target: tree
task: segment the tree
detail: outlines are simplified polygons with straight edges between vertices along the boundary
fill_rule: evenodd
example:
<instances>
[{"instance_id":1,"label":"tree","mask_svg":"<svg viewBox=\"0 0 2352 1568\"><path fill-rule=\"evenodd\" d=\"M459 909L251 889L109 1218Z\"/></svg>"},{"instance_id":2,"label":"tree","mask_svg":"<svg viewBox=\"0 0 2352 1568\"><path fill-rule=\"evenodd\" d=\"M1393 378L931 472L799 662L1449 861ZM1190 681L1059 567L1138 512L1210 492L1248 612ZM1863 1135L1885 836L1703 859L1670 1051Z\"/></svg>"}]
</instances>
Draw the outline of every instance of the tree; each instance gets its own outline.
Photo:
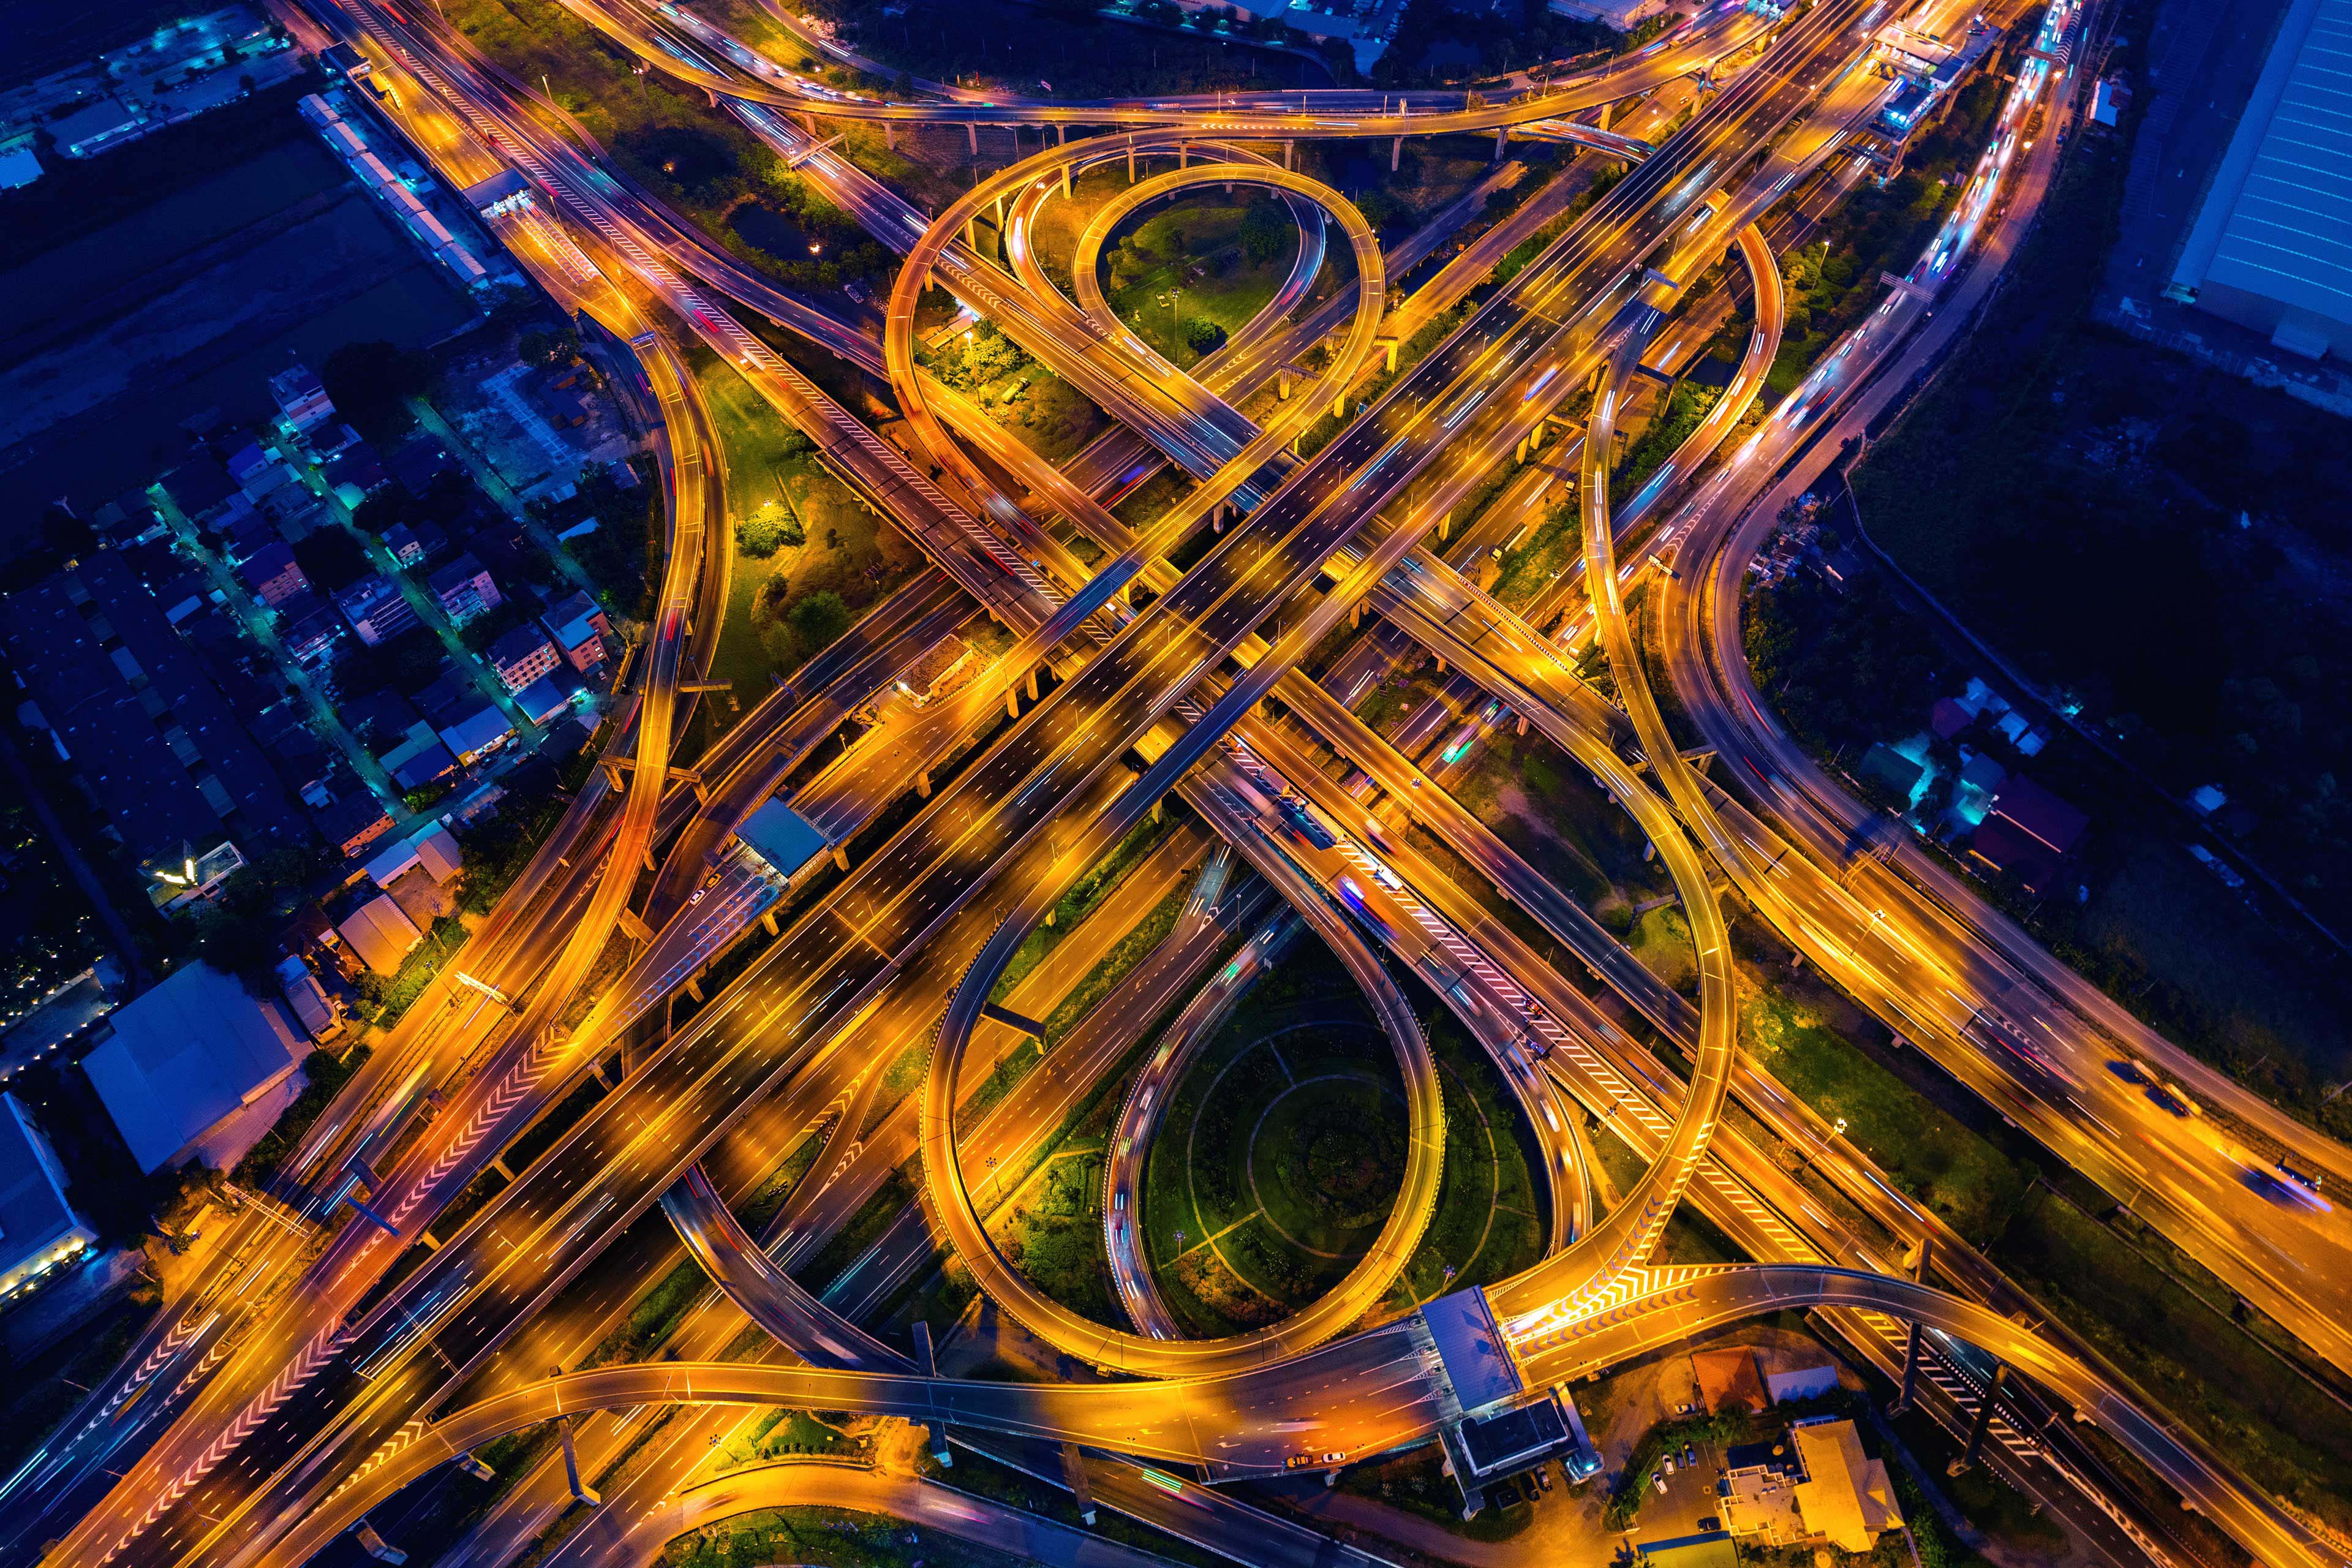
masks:
<instances>
[{"instance_id":1,"label":"tree","mask_svg":"<svg viewBox=\"0 0 2352 1568\"><path fill-rule=\"evenodd\" d=\"M850 611L839 595L828 589L809 595L792 608L788 618L804 650L811 655L838 639L853 624Z\"/></svg>"},{"instance_id":2,"label":"tree","mask_svg":"<svg viewBox=\"0 0 2352 1568\"><path fill-rule=\"evenodd\" d=\"M757 558L770 557L782 547L802 545L805 541L804 532L797 521L786 511L764 510L738 522L735 532L738 548L746 555Z\"/></svg>"},{"instance_id":3,"label":"tree","mask_svg":"<svg viewBox=\"0 0 2352 1568\"><path fill-rule=\"evenodd\" d=\"M330 354L320 370L321 383L341 415L379 447L405 433L413 422L406 400L427 394L433 383L433 366L427 356L407 351L387 341L376 340L344 344Z\"/></svg>"},{"instance_id":4,"label":"tree","mask_svg":"<svg viewBox=\"0 0 2352 1568\"><path fill-rule=\"evenodd\" d=\"M552 331L535 329L522 332L518 353L524 363L537 368L552 370L570 364L579 355L579 342L575 332L568 328Z\"/></svg>"},{"instance_id":5,"label":"tree","mask_svg":"<svg viewBox=\"0 0 2352 1568\"><path fill-rule=\"evenodd\" d=\"M1225 337L1224 330L1215 322L1206 318L1197 316L1188 320L1183 326L1187 343L1195 353L1205 353L1213 350L1223 342Z\"/></svg>"},{"instance_id":6,"label":"tree","mask_svg":"<svg viewBox=\"0 0 2352 1568\"><path fill-rule=\"evenodd\" d=\"M1253 265L1262 265L1273 259L1284 251L1292 228L1286 207L1279 201L1269 196L1254 200L1245 211L1239 230L1239 237L1244 254Z\"/></svg>"}]
</instances>

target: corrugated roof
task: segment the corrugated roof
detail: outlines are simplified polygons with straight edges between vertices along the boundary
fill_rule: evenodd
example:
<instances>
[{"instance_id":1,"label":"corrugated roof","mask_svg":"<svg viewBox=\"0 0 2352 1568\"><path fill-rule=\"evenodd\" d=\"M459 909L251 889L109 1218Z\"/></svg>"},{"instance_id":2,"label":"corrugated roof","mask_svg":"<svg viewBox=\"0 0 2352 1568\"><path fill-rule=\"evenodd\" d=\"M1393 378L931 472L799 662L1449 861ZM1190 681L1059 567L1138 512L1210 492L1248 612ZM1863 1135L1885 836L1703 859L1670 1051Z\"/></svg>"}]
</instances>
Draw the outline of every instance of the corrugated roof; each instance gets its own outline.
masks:
<instances>
[{"instance_id":1,"label":"corrugated roof","mask_svg":"<svg viewBox=\"0 0 2352 1568\"><path fill-rule=\"evenodd\" d=\"M84 1058L85 1069L142 1170L154 1172L198 1136L283 1079L307 1055L307 1045L278 1005L252 997L236 979L196 962L112 1014L113 1034Z\"/></svg>"},{"instance_id":2,"label":"corrugated roof","mask_svg":"<svg viewBox=\"0 0 2352 1568\"><path fill-rule=\"evenodd\" d=\"M2339 322L2352 322L2352 0L2298 0L2282 25L2271 56L2201 209L2174 278L2194 288L2219 283Z\"/></svg>"},{"instance_id":3,"label":"corrugated roof","mask_svg":"<svg viewBox=\"0 0 2352 1568\"><path fill-rule=\"evenodd\" d=\"M405 957L422 940L422 933L399 905L387 895L381 893L346 917L337 929L370 969L383 974L396 973Z\"/></svg>"}]
</instances>

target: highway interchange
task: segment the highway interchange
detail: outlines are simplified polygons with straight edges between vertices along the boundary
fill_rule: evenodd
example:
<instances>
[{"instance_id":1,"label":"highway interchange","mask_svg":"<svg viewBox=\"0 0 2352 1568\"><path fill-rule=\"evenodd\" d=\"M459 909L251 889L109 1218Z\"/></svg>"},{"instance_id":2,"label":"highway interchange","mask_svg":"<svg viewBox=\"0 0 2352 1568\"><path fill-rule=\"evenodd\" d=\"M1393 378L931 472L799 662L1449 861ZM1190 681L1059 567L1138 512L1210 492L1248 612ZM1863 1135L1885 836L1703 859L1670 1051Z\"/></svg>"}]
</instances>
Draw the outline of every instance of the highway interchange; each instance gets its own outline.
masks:
<instances>
[{"instance_id":1,"label":"highway interchange","mask_svg":"<svg viewBox=\"0 0 2352 1568\"><path fill-rule=\"evenodd\" d=\"M1905 378L1996 275L2047 184L2077 84L2055 62L2097 19L2073 4L2038 24L2042 55L2027 60L1958 217L1885 308L1747 441L1724 450L1781 336L1772 237L1756 225L1790 188L1856 172L1840 157L1885 84L1864 66L1889 8L1840 0L1788 16L1720 6L1627 58L1492 104L1455 94L1299 93L1099 104L941 91L908 102L827 89L669 5L566 0L646 66L711 94L906 258L877 339L749 273L576 140L431 13L389 0L318 4L310 22L398 84L398 119L423 154L455 183L520 168L540 196L499 230L518 258L565 306L593 316L658 413L669 552L631 700L600 740L602 764L486 927L345 1091L275 1192L254 1195L203 1289L10 1480L11 1550L44 1563L304 1562L409 1482L492 1438L562 1417L611 1453L641 1411L692 1405L689 1430L720 1432L728 1405L779 1405L902 1415L979 1446L1081 1444L1096 1492L1120 1509L1244 1561L1318 1551L1224 1495L1139 1487L1119 1456L1219 1479L1282 1472L1312 1428L1311 1447L1363 1457L1459 1418L1417 1317L1362 1328L1425 1225L1444 1141L1428 1045L1376 945L1430 982L1494 1060L1541 1151L1549 1255L1486 1292L1517 1377L1531 1391L1621 1364L1707 1327L1790 1307L1813 1308L1856 1352L1898 1377L1907 1323L1927 1325L1925 1408L1957 1433L1987 1397L1990 1359L2026 1374L1998 1402L1992 1462L2115 1561L2191 1560L2059 1416L2097 1425L2262 1562L2335 1563L2341 1545L2243 1480L1738 1055L1723 879L1852 994L2317 1352L2351 1367L2336 1224L2281 1208L2215 1148L2152 1140L2135 1098L2102 1064L2117 1053L2159 1063L2249 1141L2346 1168L2320 1141L2131 1021L1813 767L1768 717L1741 658L1738 587L1780 502L1835 452L1817 433ZM984 1222L1007 1199L966 1168L1019 1167L1087 1091L1124 1068L1150 1019L1184 1008L1132 1097L1246 984L1245 960L1298 921L1339 956L1394 1046L1412 1110L1403 1196L1348 1280L1312 1306L1253 1336L1177 1334L1107 1195L1105 1236L1132 1327L1089 1321L1041 1292L1005 1260ZM709 661L728 557L723 455L686 367L685 343L719 353L935 563L755 710L677 782L670 752ZM1353 714L1299 658L1341 624L1376 616L1366 659L1433 658L1468 700L1573 755L1636 818L1689 917L1700 975L1693 1006ZM976 1070L1013 1043L982 1021L1003 966L1066 888L1168 796L1231 845L1233 884L1034 1072L1033 1088L974 1121L959 1118ZM1400 301L1390 284L1422 261L1469 204L1386 252L1352 204L1290 170L1292 143L1516 132L1599 146L1634 168L1368 404L1356 386L1559 209L1543 192ZM1201 184L1278 190L1301 228L1301 263L1271 309L1192 376L1176 371L1111 317L1092 280L1116 216ZM972 1384L932 1375L856 1324L942 1243L1028 1329L1122 1382ZM1719 410L1630 503L1612 505L1608 458L1636 373L1691 335L1675 313L1728 247L1751 294L1755 329ZM919 363L914 317L940 285L1095 400L1118 427L1062 469L1003 434ZM1598 632L1622 709L1581 680L1560 641L1479 592L1446 523L1492 471L1530 500L1575 474L1582 571L1555 589L1570 625ZM1055 127L933 218L826 149L815 120ZM663 1360L566 1372L681 1248L719 1287ZM913 1207L840 1293L791 1277L892 1171L919 1156L939 1244ZM797 334L885 379L922 464L872 431L746 328L737 311ZM837 847L883 826L839 870L793 885L730 845L751 809L782 787ZM1078 171L1123 161L1136 184L1080 238L1074 299L1056 289L1024 237ZM1534 952L1478 891L1412 845L1423 827L1683 1053L1686 1076L1626 1034L1592 992ZM1719 758L1715 777L1675 750L1623 615L1623 589L1668 566L1660 584L1674 694ZM1920 1246L1934 1283L1821 1214L1800 1185L1724 1119L1736 1101L1889 1235ZM889 703L890 682L950 630L993 619L1009 647L961 690L920 709ZM608 1500L612 1531L710 1517L698 1452L671 1442L626 1498ZM1570 118L1694 74L1721 78L1655 149ZM1667 1221L1687 1202L1757 1261L1714 1271L1648 1264ZM1588 1113L1644 1159L1646 1174L1596 1219L1578 1124ZM824 1124L812 1177L750 1236L729 1209ZM593 1074L612 1089L527 1166L499 1158ZM867 1123L883 1065L937 1034L924 1082L879 1124ZM1108 510L1165 463L1196 482L1139 531ZM544 1467L517 1490L502 1542L509 1553L569 1495ZM1321 306L1295 310L1332 230L1352 280ZM1549 465L1528 460L1571 393L1591 388L1591 412ZM773 938L706 999L708 968L763 922ZM2032 1056L1987 1047L1986 1009L2052 1043ZM593 997L589 970L616 931L632 934L627 969ZM1042 1017L1076 976L1029 984L1016 1011ZM1261 427L1238 405L1277 376L1286 394ZM747 1323L775 1342L753 1360L720 1360ZM972 218L995 216L1003 263L974 247ZM1346 426L1309 456L1297 439L1327 414ZM938 1500L877 1488L872 1506L934 1510ZM1202 528L1217 532L1180 573L1168 558ZM1093 566L1046 523L1058 518L1099 552ZM2046 104L2044 134L2021 147L2030 106ZM664 1026L671 996L693 985L689 1016ZM817 751L863 709L838 760Z\"/></svg>"}]
</instances>

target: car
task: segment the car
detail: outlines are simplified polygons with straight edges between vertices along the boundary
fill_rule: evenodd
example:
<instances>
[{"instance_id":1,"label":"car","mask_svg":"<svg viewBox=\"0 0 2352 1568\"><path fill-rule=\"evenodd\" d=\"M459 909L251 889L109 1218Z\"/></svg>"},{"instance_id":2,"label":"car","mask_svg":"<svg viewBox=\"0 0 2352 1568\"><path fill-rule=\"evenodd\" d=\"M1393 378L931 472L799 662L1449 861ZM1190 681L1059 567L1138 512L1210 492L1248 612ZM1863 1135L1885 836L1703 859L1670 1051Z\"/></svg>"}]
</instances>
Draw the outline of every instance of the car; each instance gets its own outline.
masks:
<instances>
[{"instance_id":1,"label":"car","mask_svg":"<svg viewBox=\"0 0 2352 1568\"><path fill-rule=\"evenodd\" d=\"M1539 1492L1548 1493L1551 1489L1553 1484L1548 1468L1539 1468L1534 1472L1534 1479Z\"/></svg>"},{"instance_id":2,"label":"car","mask_svg":"<svg viewBox=\"0 0 2352 1568\"><path fill-rule=\"evenodd\" d=\"M1665 1475L1670 1477L1675 1471L1676 1460L1671 1453L1664 1458L1661 1468Z\"/></svg>"},{"instance_id":3,"label":"car","mask_svg":"<svg viewBox=\"0 0 2352 1568\"><path fill-rule=\"evenodd\" d=\"M717 871L713 871L698 885L689 898L689 905L698 903L701 900L720 879L720 874Z\"/></svg>"},{"instance_id":4,"label":"car","mask_svg":"<svg viewBox=\"0 0 2352 1568\"><path fill-rule=\"evenodd\" d=\"M1315 1461L1315 1456L1310 1453L1303 1453L1290 1456L1286 1462L1286 1468L1297 1469L1311 1466Z\"/></svg>"},{"instance_id":5,"label":"car","mask_svg":"<svg viewBox=\"0 0 2352 1568\"><path fill-rule=\"evenodd\" d=\"M1321 1457L1321 1462L1325 1464L1337 1464L1344 1462L1349 1457L1346 1451L1334 1450L1324 1453Z\"/></svg>"},{"instance_id":6,"label":"car","mask_svg":"<svg viewBox=\"0 0 2352 1568\"><path fill-rule=\"evenodd\" d=\"M2112 1061L2108 1064L2111 1071L2129 1083L2145 1086L2151 1081L2150 1074L2145 1067L2136 1059L2127 1056Z\"/></svg>"},{"instance_id":7,"label":"car","mask_svg":"<svg viewBox=\"0 0 2352 1568\"><path fill-rule=\"evenodd\" d=\"M2185 1121L2201 1116L2201 1107L2179 1086L2160 1078L2152 1078L2147 1091L2149 1099L2160 1108L2176 1117Z\"/></svg>"},{"instance_id":8,"label":"car","mask_svg":"<svg viewBox=\"0 0 2352 1568\"><path fill-rule=\"evenodd\" d=\"M1696 1462L1695 1445L1685 1444L1683 1450L1682 1462L1686 1468L1695 1467Z\"/></svg>"},{"instance_id":9,"label":"car","mask_svg":"<svg viewBox=\"0 0 2352 1568\"><path fill-rule=\"evenodd\" d=\"M1664 1476L1657 1471L1653 1470L1650 1479L1659 1494L1664 1495L1667 1490Z\"/></svg>"}]
</instances>

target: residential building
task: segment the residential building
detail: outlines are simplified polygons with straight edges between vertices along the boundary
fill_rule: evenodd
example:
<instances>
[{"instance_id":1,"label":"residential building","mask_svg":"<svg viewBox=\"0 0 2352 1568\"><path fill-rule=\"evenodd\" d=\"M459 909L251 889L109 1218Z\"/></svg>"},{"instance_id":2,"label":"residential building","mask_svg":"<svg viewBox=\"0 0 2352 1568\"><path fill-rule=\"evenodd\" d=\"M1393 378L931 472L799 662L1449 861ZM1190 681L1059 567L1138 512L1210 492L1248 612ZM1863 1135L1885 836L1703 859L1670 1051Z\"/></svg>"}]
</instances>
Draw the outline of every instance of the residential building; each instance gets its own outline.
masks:
<instances>
[{"instance_id":1,"label":"residential building","mask_svg":"<svg viewBox=\"0 0 2352 1568\"><path fill-rule=\"evenodd\" d=\"M308 1053L309 1043L277 999L257 999L236 980L200 962L185 965L163 983L110 1014L111 1035L89 1053L81 1064L142 1171L152 1173L201 1152L216 1166L226 1166L267 1130L275 1117L275 1090L285 1086Z\"/></svg>"},{"instance_id":2,"label":"residential building","mask_svg":"<svg viewBox=\"0 0 2352 1568\"><path fill-rule=\"evenodd\" d=\"M426 542L417 531L405 522L397 522L380 534L380 540L397 563L404 568L421 565L427 558Z\"/></svg>"},{"instance_id":3,"label":"residential building","mask_svg":"<svg viewBox=\"0 0 2352 1568\"><path fill-rule=\"evenodd\" d=\"M278 408L283 427L295 434L306 434L334 416L335 408L318 376L299 363L268 379L269 391Z\"/></svg>"},{"instance_id":4,"label":"residential building","mask_svg":"<svg viewBox=\"0 0 2352 1568\"><path fill-rule=\"evenodd\" d=\"M457 464L445 447L430 435L419 435L406 442L386 460L385 466L394 479L413 496L422 496L444 475L454 471Z\"/></svg>"},{"instance_id":5,"label":"residential building","mask_svg":"<svg viewBox=\"0 0 2352 1568\"><path fill-rule=\"evenodd\" d=\"M321 837L346 856L355 855L384 836L394 827L391 816L375 796L366 789L355 786L335 797L313 815Z\"/></svg>"},{"instance_id":6,"label":"residential building","mask_svg":"<svg viewBox=\"0 0 2352 1568\"><path fill-rule=\"evenodd\" d=\"M198 524L212 521L240 490L219 462L207 456L199 456L164 474L157 482L183 515Z\"/></svg>"},{"instance_id":7,"label":"residential building","mask_svg":"<svg viewBox=\"0 0 2352 1568\"><path fill-rule=\"evenodd\" d=\"M363 872L380 889L389 889L394 880L412 868L422 868L436 885L446 885L462 868L462 855L454 836L444 826L429 821L425 829L410 837L391 842L366 865Z\"/></svg>"},{"instance_id":8,"label":"residential building","mask_svg":"<svg viewBox=\"0 0 2352 1568\"><path fill-rule=\"evenodd\" d=\"M308 829L274 773L190 648L118 552L99 550L29 590L8 595L0 619L0 643L78 783L131 859L152 879L158 903L176 908L191 891L190 862L209 861L233 840L248 852L305 840Z\"/></svg>"},{"instance_id":9,"label":"residential building","mask_svg":"<svg viewBox=\"0 0 2352 1568\"><path fill-rule=\"evenodd\" d=\"M343 621L317 595L306 592L282 603L278 609L283 624L279 637L289 655L307 668L315 668L332 662L346 630Z\"/></svg>"},{"instance_id":10,"label":"residential building","mask_svg":"<svg viewBox=\"0 0 2352 1568\"><path fill-rule=\"evenodd\" d=\"M2352 357L2352 224L2346 223L2345 192L2352 181L2352 140L2343 133L2343 0L2292 0L2273 36L2267 60L2190 229L2164 293L2268 338L2273 346L2304 357Z\"/></svg>"},{"instance_id":11,"label":"residential building","mask_svg":"<svg viewBox=\"0 0 2352 1568\"><path fill-rule=\"evenodd\" d=\"M257 502L285 486L292 478L291 472L278 460L276 452L257 443L249 443L230 457L226 465L227 472L247 499Z\"/></svg>"},{"instance_id":12,"label":"residential building","mask_svg":"<svg viewBox=\"0 0 2352 1568\"><path fill-rule=\"evenodd\" d=\"M72 1208L62 1165L24 1105L12 1094L0 1094L0 1303L9 1300L41 1277L81 1256L97 1239L96 1230Z\"/></svg>"},{"instance_id":13,"label":"residential building","mask_svg":"<svg viewBox=\"0 0 2352 1568\"><path fill-rule=\"evenodd\" d=\"M370 575L341 590L335 595L336 605L363 645L373 647L421 624L416 612L398 584L381 575Z\"/></svg>"},{"instance_id":14,"label":"residential building","mask_svg":"<svg viewBox=\"0 0 2352 1568\"><path fill-rule=\"evenodd\" d=\"M503 602L499 590L488 572L472 553L465 553L428 575L428 586L446 615L461 626Z\"/></svg>"},{"instance_id":15,"label":"residential building","mask_svg":"<svg viewBox=\"0 0 2352 1568\"><path fill-rule=\"evenodd\" d=\"M440 739L461 765L468 765L503 745L514 733L512 726L495 705L485 704L480 710L439 731Z\"/></svg>"},{"instance_id":16,"label":"residential building","mask_svg":"<svg viewBox=\"0 0 2352 1568\"><path fill-rule=\"evenodd\" d=\"M542 675L513 694L514 703L526 719L536 724L545 725L563 715L571 706L571 695L561 687L554 675Z\"/></svg>"},{"instance_id":17,"label":"residential building","mask_svg":"<svg viewBox=\"0 0 2352 1568\"><path fill-rule=\"evenodd\" d=\"M238 566L239 576L250 592L268 606L276 608L310 589L310 581L295 559L290 546L280 538L265 544Z\"/></svg>"},{"instance_id":18,"label":"residential building","mask_svg":"<svg viewBox=\"0 0 2352 1568\"><path fill-rule=\"evenodd\" d=\"M486 657L510 693L518 691L555 669L563 659L553 644L535 623L525 622L496 638L486 652Z\"/></svg>"},{"instance_id":19,"label":"residential building","mask_svg":"<svg viewBox=\"0 0 2352 1568\"><path fill-rule=\"evenodd\" d=\"M348 426L341 427L351 438L328 456L321 473L325 484L348 509L355 510L368 497L388 483L388 476L373 447L351 433Z\"/></svg>"},{"instance_id":20,"label":"residential building","mask_svg":"<svg viewBox=\"0 0 2352 1568\"><path fill-rule=\"evenodd\" d=\"M585 674L603 663L607 656L604 643L610 636L609 623L604 611L587 592L580 590L553 606L541 617L541 623L573 669Z\"/></svg>"},{"instance_id":21,"label":"residential building","mask_svg":"<svg viewBox=\"0 0 2352 1568\"><path fill-rule=\"evenodd\" d=\"M1742 1345L1693 1352L1689 1357L1703 1405L1712 1415L1737 1409L1760 1415L1770 1404L1753 1348Z\"/></svg>"},{"instance_id":22,"label":"residential building","mask_svg":"<svg viewBox=\"0 0 2352 1568\"><path fill-rule=\"evenodd\" d=\"M1730 1447L1717 1489L1724 1529L1736 1537L1760 1537L1762 1544L1776 1547L1828 1544L1854 1554L1872 1552L1878 1535L1905 1522L1883 1460L1866 1458L1852 1420L1824 1417L1795 1424L1783 1441L1764 1441Z\"/></svg>"},{"instance_id":23,"label":"residential building","mask_svg":"<svg viewBox=\"0 0 2352 1568\"><path fill-rule=\"evenodd\" d=\"M382 763L403 792L415 791L438 780L457 768L457 759L430 726L420 722L411 729L404 740L383 756Z\"/></svg>"}]
</instances>

